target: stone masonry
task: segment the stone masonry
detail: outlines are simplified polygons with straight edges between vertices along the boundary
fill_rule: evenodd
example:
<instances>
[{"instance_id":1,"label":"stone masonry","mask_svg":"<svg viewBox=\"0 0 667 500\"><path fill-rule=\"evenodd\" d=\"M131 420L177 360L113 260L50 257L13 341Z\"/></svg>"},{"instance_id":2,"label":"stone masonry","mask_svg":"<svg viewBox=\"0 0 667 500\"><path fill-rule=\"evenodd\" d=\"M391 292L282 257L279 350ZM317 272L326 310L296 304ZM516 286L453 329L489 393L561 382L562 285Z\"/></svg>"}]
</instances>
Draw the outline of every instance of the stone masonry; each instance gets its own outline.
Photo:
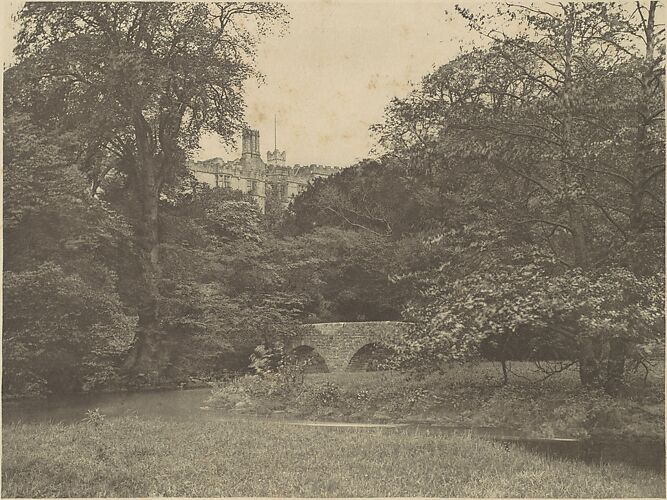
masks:
<instances>
[{"instance_id":1,"label":"stone masonry","mask_svg":"<svg viewBox=\"0 0 667 500\"><path fill-rule=\"evenodd\" d=\"M323 358L330 372L334 372L346 370L353 356L361 349L370 344L382 345L385 340L406 330L410 325L409 323L390 321L376 321L372 322L348 322L311 324L304 326L304 333L293 338L288 346L291 351L302 346L310 347Z\"/></svg>"},{"instance_id":2,"label":"stone masonry","mask_svg":"<svg viewBox=\"0 0 667 500\"><path fill-rule=\"evenodd\" d=\"M226 161L221 158L213 158L208 160L190 163L189 167L193 172L198 181L206 183L213 187L222 187L241 191L250 194L263 212L265 208L267 191L273 190L281 201L282 206L286 208L291 200L306 188L315 178L325 178L338 172L338 167L311 164L302 166L298 164L292 166L286 165L286 152L277 150L267 152L267 162L263 161L260 152L260 136L257 130L245 129L242 135L241 157L231 161Z\"/></svg>"}]
</instances>

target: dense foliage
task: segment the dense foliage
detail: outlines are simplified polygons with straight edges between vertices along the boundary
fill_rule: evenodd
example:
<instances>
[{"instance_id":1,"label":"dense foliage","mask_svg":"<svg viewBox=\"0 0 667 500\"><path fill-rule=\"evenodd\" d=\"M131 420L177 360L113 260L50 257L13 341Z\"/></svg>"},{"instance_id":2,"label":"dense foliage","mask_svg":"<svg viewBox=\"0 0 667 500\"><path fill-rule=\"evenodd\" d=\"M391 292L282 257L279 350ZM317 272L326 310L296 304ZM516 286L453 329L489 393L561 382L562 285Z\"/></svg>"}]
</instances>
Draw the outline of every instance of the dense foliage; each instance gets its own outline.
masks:
<instances>
[{"instance_id":1,"label":"dense foliage","mask_svg":"<svg viewBox=\"0 0 667 500\"><path fill-rule=\"evenodd\" d=\"M450 364L441 373L415 374L381 371L377 372L325 373L294 377L292 373L279 371L262 376L249 375L215 386L207 403L214 407L252 415L270 414L275 411L285 411L297 418L351 422L436 423L444 426L515 429L536 438L570 437L607 439L611 438L653 442L659 450L660 439L664 439L663 366L658 367L645 381L640 373L627 378L632 390L622 397L612 397L599 390L582 391L574 366L555 377L546 379L543 373L530 362L511 362L509 383L503 383L497 366L490 362Z\"/></svg>"},{"instance_id":2,"label":"dense foliage","mask_svg":"<svg viewBox=\"0 0 667 500\"><path fill-rule=\"evenodd\" d=\"M20 25L15 52L19 63L8 70L6 76L13 91L8 94L9 104L61 133L75 133L78 137L79 166L86 174L95 196L109 176L120 177L134 209L133 226L135 234L138 278L135 292L138 320L133 345L125 360L126 371L155 382L164 376L170 361L172 340L160 324L162 317L159 296L160 257L158 228L161 196L187 173L185 158L198 146L200 134L209 130L228 143L243 124L243 83L254 74L254 47L274 23L283 23L288 15L282 5L271 3L86 2L33 2L25 5L18 14Z\"/></svg>"},{"instance_id":3,"label":"dense foliage","mask_svg":"<svg viewBox=\"0 0 667 500\"><path fill-rule=\"evenodd\" d=\"M289 216L285 223L290 230L298 234L310 231L315 227L323 226L331 226L357 230L379 236L399 238L403 235L416 232L429 226L439 210L439 198L433 188L420 177L410 176L399 166L386 161L365 160L326 179L316 179L311 187L295 199L290 207Z\"/></svg>"},{"instance_id":4,"label":"dense foliage","mask_svg":"<svg viewBox=\"0 0 667 500\"><path fill-rule=\"evenodd\" d=\"M406 99L395 99L388 108L385 123L374 127L389 156L414 175L430 179L449 208L446 222L424 244L441 247L439 264L403 276L415 282L422 295L409 309L409 316L422 324L402 349L417 360L468 357L478 354L483 343L505 344L509 337L528 331L550 331L538 341L557 350L564 346L580 367L581 382L587 385L605 385L612 393L621 386L627 358L641 360L658 345L664 346L664 69L664 30L656 22L656 2L628 8L611 4L563 4L543 8L512 5L478 13L458 7L471 28L488 40L486 46L463 54L431 73Z\"/></svg>"},{"instance_id":5,"label":"dense foliage","mask_svg":"<svg viewBox=\"0 0 667 500\"><path fill-rule=\"evenodd\" d=\"M39 393L45 389L65 391L100 385L114 378L119 358L131 341L135 320L123 307L118 292L118 277L114 271L129 231L127 224L103 203L90 198L85 181L77 169L72 155L71 137L54 134L33 124L24 116L4 116L4 185L3 354L3 393Z\"/></svg>"},{"instance_id":6,"label":"dense foliage","mask_svg":"<svg viewBox=\"0 0 667 500\"><path fill-rule=\"evenodd\" d=\"M30 3L21 12L16 65L5 72L3 387L10 393L85 389L111 383L152 383L222 376L227 371L246 370L252 352L273 352L305 322L405 319L416 327L394 345L399 366L438 370L447 363L484 357L501 361L507 381L507 360L547 361L547 377L576 364L583 384L618 393L628 368L647 367L664 352L664 41L654 2L630 8L609 4L564 4L543 9L522 5L480 11L456 9L486 42L434 70L407 96L389 103L383 123L372 127L384 152L325 179L317 179L283 211L281 201L269 189L265 213L242 193L200 185L187 170L186 161L203 131L214 131L228 141L243 123L243 81L254 72L254 46L270 22L284 22L284 8L273 4L87 3Z\"/></svg>"}]
</instances>

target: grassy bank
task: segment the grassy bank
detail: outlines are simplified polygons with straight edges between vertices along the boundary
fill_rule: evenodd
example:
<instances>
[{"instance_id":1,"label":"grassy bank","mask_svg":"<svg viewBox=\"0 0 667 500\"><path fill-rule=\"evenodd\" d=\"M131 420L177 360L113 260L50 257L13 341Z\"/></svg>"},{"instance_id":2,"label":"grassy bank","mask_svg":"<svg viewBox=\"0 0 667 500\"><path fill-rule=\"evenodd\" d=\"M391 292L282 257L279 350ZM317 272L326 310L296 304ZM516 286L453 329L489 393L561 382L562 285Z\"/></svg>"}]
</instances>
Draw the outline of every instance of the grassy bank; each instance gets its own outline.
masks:
<instances>
[{"instance_id":1,"label":"grassy bank","mask_svg":"<svg viewBox=\"0 0 667 500\"><path fill-rule=\"evenodd\" d=\"M2 495L6 497L191 496L207 497L228 496L382 496L565 497L663 497L665 493L664 477L652 472L619 465L598 466L547 458L515 448L507 450L500 445L464 436L429 434L423 431L391 429L337 429L297 427L278 422L171 422L122 418L105 420L97 424L87 423L48 425L15 424L3 427Z\"/></svg>"},{"instance_id":2,"label":"grassy bank","mask_svg":"<svg viewBox=\"0 0 667 500\"><path fill-rule=\"evenodd\" d=\"M265 414L284 412L298 418L327 419L352 421L433 422L446 425L500 427L518 430L535 437L598 437L664 439L664 367L657 369L644 381L640 374L629 377L629 385L619 397L612 398L597 390L586 390L580 386L576 370L570 370L544 380L544 375L529 363L514 363L508 384L502 385L498 365L482 363L473 365L453 365L443 373L421 376L387 372L332 373L307 375L301 384L280 376L246 377L215 388L209 405L236 413Z\"/></svg>"}]
</instances>

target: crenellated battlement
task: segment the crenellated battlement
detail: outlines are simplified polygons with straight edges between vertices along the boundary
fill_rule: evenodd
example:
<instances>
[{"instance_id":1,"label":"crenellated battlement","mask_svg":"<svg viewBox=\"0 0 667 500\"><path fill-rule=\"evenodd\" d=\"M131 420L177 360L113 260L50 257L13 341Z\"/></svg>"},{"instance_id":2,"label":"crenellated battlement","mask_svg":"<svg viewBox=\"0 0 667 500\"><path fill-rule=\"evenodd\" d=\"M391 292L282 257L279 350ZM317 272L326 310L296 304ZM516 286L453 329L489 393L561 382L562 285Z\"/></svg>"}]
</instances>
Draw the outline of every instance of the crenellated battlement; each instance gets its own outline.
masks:
<instances>
[{"instance_id":1,"label":"crenellated battlement","mask_svg":"<svg viewBox=\"0 0 667 500\"><path fill-rule=\"evenodd\" d=\"M341 171L340 167L325 165L314 164L308 165L302 165L296 164L292 166L277 167L279 166L268 165L270 166L266 169L275 175L285 175L293 177L307 177L311 178L315 176L327 177Z\"/></svg>"},{"instance_id":2,"label":"crenellated battlement","mask_svg":"<svg viewBox=\"0 0 667 500\"><path fill-rule=\"evenodd\" d=\"M272 152L267 150L267 164L270 165L280 166L284 166L286 161L286 151L278 151L277 149Z\"/></svg>"}]
</instances>

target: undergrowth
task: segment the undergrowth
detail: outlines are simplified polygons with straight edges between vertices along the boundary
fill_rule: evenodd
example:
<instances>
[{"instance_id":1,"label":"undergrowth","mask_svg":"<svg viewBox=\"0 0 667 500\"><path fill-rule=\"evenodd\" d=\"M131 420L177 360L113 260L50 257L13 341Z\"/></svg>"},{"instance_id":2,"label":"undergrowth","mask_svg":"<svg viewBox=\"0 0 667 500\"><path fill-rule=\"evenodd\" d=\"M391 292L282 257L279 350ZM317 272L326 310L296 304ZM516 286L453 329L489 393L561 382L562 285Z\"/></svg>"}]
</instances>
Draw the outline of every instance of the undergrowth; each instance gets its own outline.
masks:
<instances>
[{"instance_id":1,"label":"undergrowth","mask_svg":"<svg viewBox=\"0 0 667 500\"><path fill-rule=\"evenodd\" d=\"M631 380L624 394L612 399L602 391L581 388L574 369L545 380L539 380L530 363L516 363L509 384L502 384L496 367L489 363L480 363L475 365L453 366L439 374L405 374L394 372L373 372L312 374L300 379L280 373L246 376L214 387L208 404L215 407L250 414L286 413L301 418L324 418L352 421L387 421L404 422L425 421L453 425L502 427L515 429L540 437L621 437L664 438L664 410L663 373L658 372L645 382L639 377Z\"/></svg>"}]
</instances>

